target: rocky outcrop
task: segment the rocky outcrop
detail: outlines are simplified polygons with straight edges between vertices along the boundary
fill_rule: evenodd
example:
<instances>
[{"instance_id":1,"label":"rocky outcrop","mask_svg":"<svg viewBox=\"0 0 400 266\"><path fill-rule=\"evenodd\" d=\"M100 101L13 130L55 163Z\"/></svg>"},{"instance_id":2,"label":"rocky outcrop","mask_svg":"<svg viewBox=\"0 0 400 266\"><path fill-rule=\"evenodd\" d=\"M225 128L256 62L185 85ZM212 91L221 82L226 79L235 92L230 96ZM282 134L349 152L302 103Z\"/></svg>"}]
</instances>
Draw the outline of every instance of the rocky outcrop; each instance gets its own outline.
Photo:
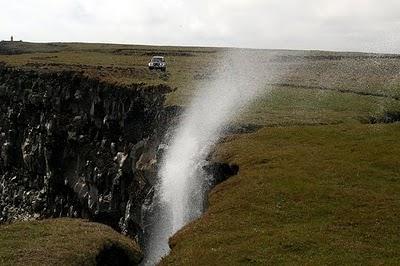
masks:
<instances>
[{"instance_id":1,"label":"rocky outcrop","mask_svg":"<svg viewBox=\"0 0 400 266\"><path fill-rule=\"evenodd\" d=\"M136 238L141 235L141 206L147 194L154 183L158 160L162 149L159 148L161 138L170 117L168 109L164 108L165 94L170 91L169 86L146 86L138 84L127 87L104 83L73 72L45 73L17 70L0 65L0 222L48 217L82 217L107 224L129 236Z\"/></svg>"},{"instance_id":2,"label":"rocky outcrop","mask_svg":"<svg viewBox=\"0 0 400 266\"><path fill-rule=\"evenodd\" d=\"M210 189L211 189L216 186L216 185L225 181L231 177L237 175L239 171L239 166L236 164L230 164L222 162L209 162L208 164L203 167L203 169L206 173L212 177L210 181Z\"/></svg>"}]
</instances>

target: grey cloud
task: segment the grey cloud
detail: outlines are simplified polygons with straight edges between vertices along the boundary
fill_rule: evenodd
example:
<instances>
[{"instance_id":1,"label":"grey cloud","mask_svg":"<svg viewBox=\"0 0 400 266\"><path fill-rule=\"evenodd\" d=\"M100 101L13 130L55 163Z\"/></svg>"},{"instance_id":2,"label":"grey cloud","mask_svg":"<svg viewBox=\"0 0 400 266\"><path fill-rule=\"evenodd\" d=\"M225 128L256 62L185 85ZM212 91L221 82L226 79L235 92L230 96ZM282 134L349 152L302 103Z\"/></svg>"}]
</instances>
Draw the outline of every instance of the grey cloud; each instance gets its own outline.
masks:
<instances>
[{"instance_id":1,"label":"grey cloud","mask_svg":"<svg viewBox=\"0 0 400 266\"><path fill-rule=\"evenodd\" d=\"M189 0L161 0L143 1L121 0L87 0L83 1L73 0L24 0L14 1L0 0L0 38L6 39L12 34L21 39L33 41L80 41L182 45L233 46L259 48L275 48L341 50L390 52L400 52L400 39L398 35L400 23L400 2L392 0L381 1L377 0L302 0L205 0L201 1Z\"/></svg>"}]
</instances>

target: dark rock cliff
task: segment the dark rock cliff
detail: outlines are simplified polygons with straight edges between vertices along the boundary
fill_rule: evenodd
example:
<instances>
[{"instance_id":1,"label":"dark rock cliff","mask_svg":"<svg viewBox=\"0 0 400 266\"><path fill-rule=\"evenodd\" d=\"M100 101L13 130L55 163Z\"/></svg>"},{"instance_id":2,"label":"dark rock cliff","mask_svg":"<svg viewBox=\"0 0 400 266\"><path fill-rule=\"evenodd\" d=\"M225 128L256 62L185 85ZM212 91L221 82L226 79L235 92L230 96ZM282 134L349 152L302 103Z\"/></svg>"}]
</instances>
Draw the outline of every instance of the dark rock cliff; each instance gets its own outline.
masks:
<instances>
[{"instance_id":1,"label":"dark rock cliff","mask_svg":"<svg viewBox=\"0 0 400 266\"><path fill-rule=\"evenodd\" d=\"M171 90L167 86L146 86L139 84L126 87L108 84L71 72L46 73L18 70L0 66L0 222L51 217L81 217L104 223L134 238L138 238L141 233L141 207L154 182L158 160L161 152L160 141L166 129L170 117L168 109L164 108L165 94Z\"/></svg>"}]
</instances>

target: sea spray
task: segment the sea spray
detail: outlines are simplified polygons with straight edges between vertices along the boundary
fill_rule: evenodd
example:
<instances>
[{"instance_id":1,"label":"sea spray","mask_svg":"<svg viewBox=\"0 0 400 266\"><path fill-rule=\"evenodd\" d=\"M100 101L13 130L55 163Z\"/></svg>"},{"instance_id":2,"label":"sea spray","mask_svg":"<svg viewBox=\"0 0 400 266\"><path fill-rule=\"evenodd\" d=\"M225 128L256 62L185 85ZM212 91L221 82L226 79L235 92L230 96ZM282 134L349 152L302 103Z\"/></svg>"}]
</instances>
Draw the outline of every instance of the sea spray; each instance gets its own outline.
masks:
<instances>
[{"instance_id":1,"label":"sea spray","mask_svg":"<svg viewBox=\"0 0 400 266\"><path fill-rule=\"evenodd\" d=\"M260 58L258 52L252 51L229 50L222 58L216 71L207 84L200 87L197 95L185 111L179 124L175 130L164 156L162 164L158 174L159 182L155 189L155 193L151 207L151 225L146 245L144 265L154 265L165 255L169 252L168 239L186 224L200 216L204 210L205 194L207 190L208 177L201 169L210 151L221 136L223 129L257 97L267 91L265 84L273 78L268 58Z\"/></svg>"}]
</instances>

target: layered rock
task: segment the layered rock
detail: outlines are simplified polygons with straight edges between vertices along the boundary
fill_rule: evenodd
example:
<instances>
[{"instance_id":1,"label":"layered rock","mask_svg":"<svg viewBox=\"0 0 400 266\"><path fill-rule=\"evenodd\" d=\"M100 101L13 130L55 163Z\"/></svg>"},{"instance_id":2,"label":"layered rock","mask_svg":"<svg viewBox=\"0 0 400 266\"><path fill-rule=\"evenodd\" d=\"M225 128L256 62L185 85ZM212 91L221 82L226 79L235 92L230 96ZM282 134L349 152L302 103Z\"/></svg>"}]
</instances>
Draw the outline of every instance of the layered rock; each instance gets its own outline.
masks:
<instances>
[{"instance_id":1,"label":"layered rock","mask_svg":"<svg viewBox=\"0 0 400 266\"><path fill-rule=\"evenodd\" d=\"M164 107L165 95L170 91L169 87L138 84L127 87L103 83L74 72L42 73L18 70L0 66L0 222L48 217L82 217L107 224L134 238L141 235L141 205L153 184L161 151L160 142L169 120L169 111Z\"/></svg>"}]
</instances>

